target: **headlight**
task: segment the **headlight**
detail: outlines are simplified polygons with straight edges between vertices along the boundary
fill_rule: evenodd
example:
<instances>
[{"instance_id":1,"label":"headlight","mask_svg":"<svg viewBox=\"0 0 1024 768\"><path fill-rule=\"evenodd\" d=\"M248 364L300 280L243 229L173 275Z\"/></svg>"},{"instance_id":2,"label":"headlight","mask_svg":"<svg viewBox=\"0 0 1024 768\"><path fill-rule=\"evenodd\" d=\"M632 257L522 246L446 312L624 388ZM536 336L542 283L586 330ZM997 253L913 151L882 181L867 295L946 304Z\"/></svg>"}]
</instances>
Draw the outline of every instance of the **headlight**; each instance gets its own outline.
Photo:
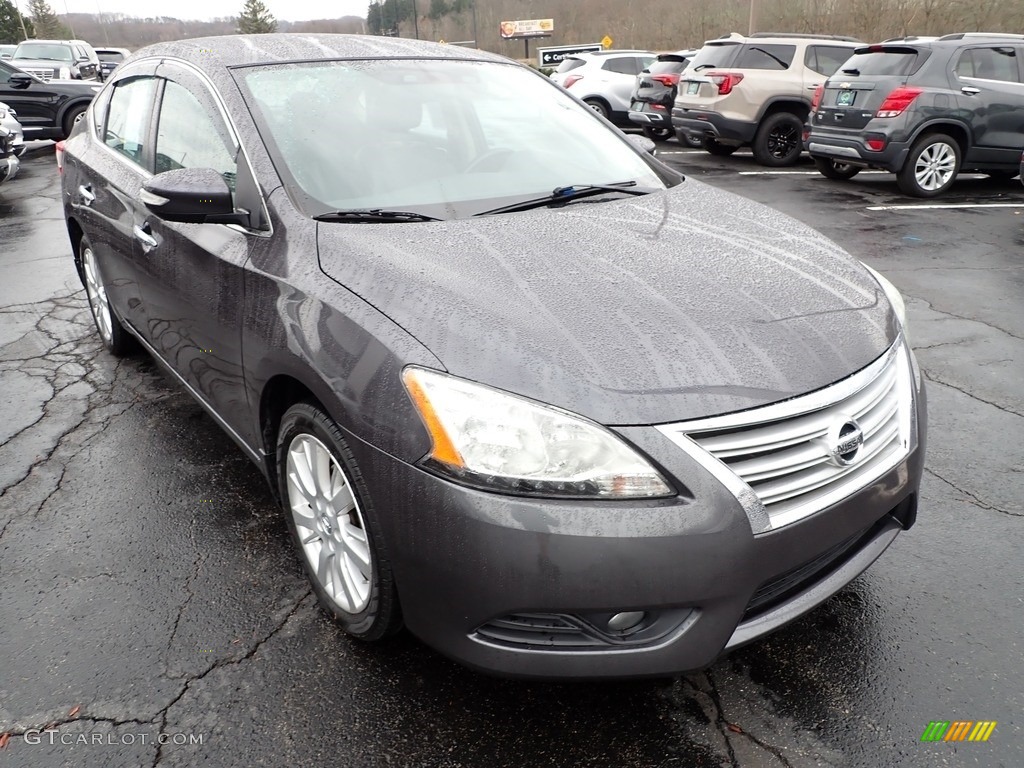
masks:
<instances>
[{"instance_id":1,"label":"headlight","mask_svg":"<svg viewBox=\"0 0 1024 768\"><path fill-rule=\"evenodd\" d=\"M905 303L902 296L897 288L889 281L879 273L866 264L862 262L860 263L869 271L882 288L891 305L892 305L899 319L902 326L906 329L907 323Z\"/></svg>"},{"instance_id":2,"label":"headlight","mask_svg":"<svg viewBox=\"0 0 1024 768\"><path fill-rule=\"evenodd\" d=\"M58 73L59 79L71 79L71 69L67 67L60 67Z\"/></svg>"},{"instance_id":3,"label":"headlight","mask_svg":"<svg viewBox=\"0 0 1024 768\"><path fill-rule=\"evenodd\" d=\"M621 499L672 496L675 492L647 460L606 428L571 413L445 374L409 366L403 373L403 382L433 442L423 465L462 483L506 493L554 497Z\"/></svg>"}]
</instances>

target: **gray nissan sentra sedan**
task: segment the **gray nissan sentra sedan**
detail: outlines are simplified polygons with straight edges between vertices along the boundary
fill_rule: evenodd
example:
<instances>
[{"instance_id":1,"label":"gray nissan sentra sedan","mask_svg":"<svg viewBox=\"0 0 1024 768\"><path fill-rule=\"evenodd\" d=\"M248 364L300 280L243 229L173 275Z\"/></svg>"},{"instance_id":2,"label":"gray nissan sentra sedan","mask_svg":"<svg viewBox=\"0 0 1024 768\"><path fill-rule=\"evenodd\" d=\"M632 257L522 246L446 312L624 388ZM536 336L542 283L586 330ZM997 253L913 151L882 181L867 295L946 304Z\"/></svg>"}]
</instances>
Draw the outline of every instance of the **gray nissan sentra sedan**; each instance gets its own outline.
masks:
<instances>
[{"instance_id":1,"label":"gray nissan sentra sedan","mask_svg":"<svg viewBox=\"0 0 1024 768\"><path fill-rule=\"evenodd\" d=\"M73 252L103 343L116 356L140 346L168 369L264 472L283 509L298 552L324 610L356 638L378 640L405 626L431 646L471 667L505 675L560 678L668 675L697 668L811 610L862 572L915 518L924 453L925 402L920 373L904 337L903 302L892 285L809 228L769 208L678 175L543 76L495 55L410 40L346 36L260 35L163 43L137 52L111 77L66 145L62 198Z\"/></svg>"}]
</instances>

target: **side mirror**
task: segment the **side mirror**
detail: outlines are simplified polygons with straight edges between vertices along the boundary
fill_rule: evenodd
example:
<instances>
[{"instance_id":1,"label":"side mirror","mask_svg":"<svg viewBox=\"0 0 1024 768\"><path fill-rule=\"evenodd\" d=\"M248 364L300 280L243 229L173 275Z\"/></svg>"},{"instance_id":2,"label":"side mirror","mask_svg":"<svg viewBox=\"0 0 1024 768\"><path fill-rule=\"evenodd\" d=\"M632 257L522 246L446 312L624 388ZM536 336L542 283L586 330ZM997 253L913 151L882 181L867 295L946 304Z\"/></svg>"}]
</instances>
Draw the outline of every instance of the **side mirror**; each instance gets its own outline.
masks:
<instances>
[{"instance_id":1,"label":"side mirror","mask_svg":"<svg viewBox=\"0 0 1024 768\"><path fill-rule=\"evenodd\" d=\"M627 139L643 152L654 155L656 147L656 143L642 135L634 134L626 134Z\"/></svg>"},{"instance_id":2,"label":"side mirror","mask_svg":"<svg viewBox=\"0 0 1024 768\"><path fill-rule=\"evenodd\" d=\"M14 73L9 76L8 83L13 89L26 89L32 84L32 78L30 75L23 73Z\"/></svg>"},{"instance_id":3,"label":"side mirror","mask_svg":"<svg viewBox=\"0 0 1024 768\"><path fill-rule=\"evenodd\" d=\"M217 223L249 225L248 213L235 211L231 192L223 176L213 168L182 168L168 171L155 175L144 185L139 197L148 210L163 220L184 223Z\"/></svg>"}]
</instances>

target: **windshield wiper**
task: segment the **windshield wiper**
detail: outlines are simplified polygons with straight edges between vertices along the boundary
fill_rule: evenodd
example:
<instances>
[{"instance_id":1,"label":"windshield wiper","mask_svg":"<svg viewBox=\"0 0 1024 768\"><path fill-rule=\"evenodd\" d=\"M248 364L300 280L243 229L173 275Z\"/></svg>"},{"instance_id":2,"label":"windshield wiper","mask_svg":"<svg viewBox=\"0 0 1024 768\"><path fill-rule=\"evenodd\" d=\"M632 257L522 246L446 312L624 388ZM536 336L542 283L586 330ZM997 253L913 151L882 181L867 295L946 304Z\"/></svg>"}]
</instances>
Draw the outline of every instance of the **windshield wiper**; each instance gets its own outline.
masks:
<instances>
[{"instance_id":1,"label":"windshield wiper","mask_svg":"<svg viewBox=\"0 0 1024 768\"><path fill-rule=\"evenodd\" d=\"M424 214L407 211L376 209L356 209L332 211L313 216L314 220L329 222L352 222L395 223L417 221L439 221L439 219Z\"/></svg>"},{"instance_id":2,"label":"windshield wiper","mask_svg":"<svg viewBox=\"0 0 1024 768\"><path fill-rule=\"evenodd\" d=\"M615 192L630 195L647 195L653 190L647 189L629 189L637 186L636 180L612 184L597 184L575 185L557 187L548 195L519 202L474 214L474 216L480 216L522 211L545 206L564 204L574 200L607 192Z\"/></svg>"},{"instance_id":3,"label":"windshield wiper","mask_svg":"<svg viewBox=\"0 0 1024 768\"><path fill-rule=\"evenodd\" d=\"M709 63L705 63L694 67L693 71L696 72L708 68L713 68L719 65Z\"/></svg>"}]
</instances>

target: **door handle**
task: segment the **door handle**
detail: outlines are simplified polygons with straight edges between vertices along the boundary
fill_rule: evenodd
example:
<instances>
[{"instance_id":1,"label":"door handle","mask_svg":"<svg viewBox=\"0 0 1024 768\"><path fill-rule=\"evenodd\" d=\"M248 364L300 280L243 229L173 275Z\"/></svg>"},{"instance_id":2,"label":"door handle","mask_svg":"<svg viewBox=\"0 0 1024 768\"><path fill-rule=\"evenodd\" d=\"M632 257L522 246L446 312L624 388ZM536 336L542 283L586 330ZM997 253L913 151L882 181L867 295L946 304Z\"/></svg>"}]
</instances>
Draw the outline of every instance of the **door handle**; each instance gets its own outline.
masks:
<instances>
[{"instance_id":1,"label":"door handle","mask_svg":"<svg viewBox=\"0 0 1024 768\"><path fill-rule=\"evenodd\" d=\"M95 200L95 196L92 191L92 184L85 184L78 187L78 192L83 204L86 206L90 206Z\"/></svg>"},{"instance_id":2,"label":"door handle","mask_svg":"<svg viewBox=\"0 0 1024 768\"><path fill-rule=\"evenodd\" d=\"M143 251L147 253L158 246L158 242L148 231L148 224L142 225L134 225L133 230L134 236L142 243Z\"/></svg>"},{"instance_id":3,"label":"door handle","mask_svg":"<svg viewBox=\"0 0 1024 768\"><path fill-rule=\"evenodd\" d=\"M964 86L961 88L961 92L967 95L975 95L980 93L981 89L975 87L969 86Z\"/></svg>"}]
</instances>

